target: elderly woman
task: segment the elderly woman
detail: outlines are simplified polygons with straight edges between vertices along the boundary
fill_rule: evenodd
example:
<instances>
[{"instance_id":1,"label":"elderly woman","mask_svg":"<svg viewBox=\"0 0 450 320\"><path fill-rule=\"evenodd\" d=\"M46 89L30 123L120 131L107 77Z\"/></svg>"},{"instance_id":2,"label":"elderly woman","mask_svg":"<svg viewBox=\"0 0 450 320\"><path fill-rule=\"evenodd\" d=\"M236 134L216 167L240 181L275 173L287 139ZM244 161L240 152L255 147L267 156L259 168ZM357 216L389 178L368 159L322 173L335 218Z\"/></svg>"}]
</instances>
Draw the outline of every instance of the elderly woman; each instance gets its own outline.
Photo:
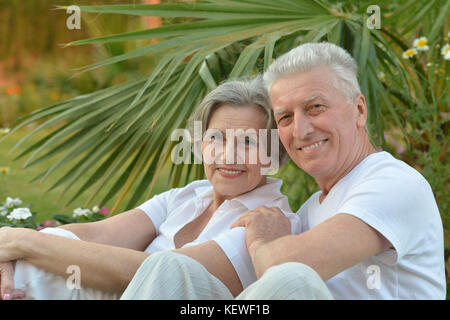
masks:
<instances>
[{"instance_id":1,"label":"elderly woman","mask_svg":"<svg viewBox=\"0 0 450 320\"><path fill-rule=\"evenodd\" d=\"M249 80L239 80L223 83L207 95L196 111L192 120L201 122L204 137L201 146L207 180L195 181L182 188L173 189L155 196L136 208L98 222L66 225L37 231L19 228L0 228L0 262L2 299L26 298L31 299L117 299L125 290L140 266L150 255L157 255L159 251L171 251L197 261L216 278L218 286L225 286L234 297L257 278L246 248L243 228L229 228L243 213L261 206L278 207L290 218L292 232L297 232L297 216L291 213L287 199L280 191L282 181L267 177L262 173L267 165L259 160L250 162L250 153L266 146L245 132L276 128L268 98L259 78ZM237 140L240 149L246 151L244 159L232 146ZM286 153L280 143L280 159L282 163ZM238 134L231 138L227 134L231 129Z\"/></svg>"}]
</instances>

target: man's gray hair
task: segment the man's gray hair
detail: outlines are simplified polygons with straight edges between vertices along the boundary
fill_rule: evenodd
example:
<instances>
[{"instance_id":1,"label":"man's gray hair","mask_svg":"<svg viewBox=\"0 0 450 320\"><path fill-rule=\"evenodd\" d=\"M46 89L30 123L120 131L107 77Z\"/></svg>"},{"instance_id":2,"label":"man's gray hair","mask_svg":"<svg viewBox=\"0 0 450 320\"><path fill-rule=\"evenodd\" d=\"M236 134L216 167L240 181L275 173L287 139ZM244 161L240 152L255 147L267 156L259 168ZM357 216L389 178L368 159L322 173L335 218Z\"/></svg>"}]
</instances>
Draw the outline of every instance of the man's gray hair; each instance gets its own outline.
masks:
<instances>
[{"instance_id":1,"label":"man's gray hair","mask_svg":"<svg viewBox=\"0 0 450 320\"><path fill-rule=\"evenodd\" d=\"M200 121L202 125L202 137L208 128L210 120L214 110L223 105L229 105L237 107L259 106L265 115L266 127L270 136L270 129L277 129L269 96L266 90L261 76L260 75L249 78L245 78L225 81L213 90L207 94L203 100L193 113L188 122L189 130L193 137L194 122ZM288 154L280 141L279 146L279 160L281 165L288 160Z\"/></svg>"},{"instance_id":2,"label":"man's gray hair","mask_svg":"<svg viewBox=\"0 0 450 320\"><path fill-rule=\"evenodd\" d=\"M291 50L279 57L272 63L264 74L264 81L267 91L270 92L272 85L278 78L295 73L309 71L317 67L327 67L333 75L333 85L346 99L348 103L353 102L357 95L361 93L360 87L357 79L358 67L352 56L344 49L332 43L323 42L321 43L305 43Z\"/></svg>"}]
</instances>

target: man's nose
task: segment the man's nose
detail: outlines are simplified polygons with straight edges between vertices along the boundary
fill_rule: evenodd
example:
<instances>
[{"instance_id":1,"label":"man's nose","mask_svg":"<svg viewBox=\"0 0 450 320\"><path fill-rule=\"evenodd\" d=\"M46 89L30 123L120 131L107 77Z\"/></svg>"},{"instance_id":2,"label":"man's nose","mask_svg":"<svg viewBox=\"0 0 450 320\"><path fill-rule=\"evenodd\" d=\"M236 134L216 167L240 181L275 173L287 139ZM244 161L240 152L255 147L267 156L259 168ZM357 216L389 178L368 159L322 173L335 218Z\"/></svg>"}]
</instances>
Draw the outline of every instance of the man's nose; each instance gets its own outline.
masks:
<instances>
[{"instance_id":1,"label":"man's nose","mask_svg":"<svg viewBox=\"0 0 450 320\"><path fill-rule=\"evenodd\" d=\"M312 124L310 119L306 116L300 113L301 112L296 112L294 115L294 124L293 137L301 140L305 139L308 135L314 131L314 128Z\"/></svg>"}]
</instances>

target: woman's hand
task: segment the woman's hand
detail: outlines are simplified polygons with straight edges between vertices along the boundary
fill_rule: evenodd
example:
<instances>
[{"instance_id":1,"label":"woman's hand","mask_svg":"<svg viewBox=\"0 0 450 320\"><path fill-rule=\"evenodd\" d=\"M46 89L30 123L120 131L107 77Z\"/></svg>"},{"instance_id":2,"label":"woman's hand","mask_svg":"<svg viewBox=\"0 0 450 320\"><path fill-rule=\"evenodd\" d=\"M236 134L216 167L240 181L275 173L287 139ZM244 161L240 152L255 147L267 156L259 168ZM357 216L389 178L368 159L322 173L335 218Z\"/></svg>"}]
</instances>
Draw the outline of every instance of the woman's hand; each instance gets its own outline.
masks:
<instances>
[{"instance_id":1,"label":"woman's hand","mask_svg":"<svg viewBox=\"0 0 450 320\"><path fill-rule=\"evenodd\" d=\"M6 262L0 263L0 300L4 300L23 299L25 296L25 292L21 290L14 289L14 275L15 261L10 262Z\"/></svg>"},{"instance_id":2,"label":"woman's hand","mask_svg":"<svg viewBox=\"0 0 450 320\"><path fill-rule=\"evenodd\" d=\"M2 227L0 230L0 262L8 262L17 260L25 258L24 254L20 248L20 244L27 240L24 238L30 233L36 231L29 229L24 228L20 228Z\"/></svg>"},{"instance_id":3,"label":"woman's hand","mask_svg":"<svg viewBox=\"0 0 450 320\"><path fill-rule=\"evenodd\" d=\"M0 230L0 299L4 300L21 299L25 297L25 291L14 289L14 277L15 261L24 257L18 246L22 240L24 242L24 236L32 230L21 228L2 227Z\"/></svg>"}]
</instances>

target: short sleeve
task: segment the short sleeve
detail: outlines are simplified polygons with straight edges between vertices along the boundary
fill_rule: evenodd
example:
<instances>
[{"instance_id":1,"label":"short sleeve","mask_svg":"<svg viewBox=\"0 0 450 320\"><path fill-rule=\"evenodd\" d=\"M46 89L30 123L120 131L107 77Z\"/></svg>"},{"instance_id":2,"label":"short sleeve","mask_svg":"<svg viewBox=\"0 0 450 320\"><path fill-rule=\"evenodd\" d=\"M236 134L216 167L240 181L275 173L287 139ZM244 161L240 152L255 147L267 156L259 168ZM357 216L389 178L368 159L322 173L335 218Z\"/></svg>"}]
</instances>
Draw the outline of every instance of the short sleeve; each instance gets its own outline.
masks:
<instances>
[{"instance_id":1,"label":"short sleeve","mask_svg":"<svg viewBox=\"0 0 450 320\"><path fill-rule=\"evenodd\" d=\"M137 207L137 209L144 211L151 220L157 232L158 232L160 225L166 220L168 213L168 202L170 195L170 190L163 193L154 196L150 199Z\"/></svg>"},{"instance_id":2,"label":"short sleeve","mask_svg":"<svg viewBox=\"0 0 450 320\"><path fill-rule=\"evenodd\" d=\"M245 235L245 227L236 227L222 233L213 239L222 249L234 267L244 289L257 280L256 274L249 254L246 246Z\"/></svg>"},{"instance_id":3,"label":"short sleeve","mask_svg":"<svg viewBox=\"0 0 450 320\"><path fill-rule=\"evenodd\" d=\"M394 249L390 248L375 256L385 264L394 265L418 243L424 235L420 232L426 224L427 215L430 211L430 204L433 205L434 198L430 188L426 188L425 183L415 175L409 176L399 170L397 172L385 170L376 175L369 176L361 182L351 187L337 213L345 213L350 214L362 220L383 235L392 245Z\"/></svg>"}]
</instances>

